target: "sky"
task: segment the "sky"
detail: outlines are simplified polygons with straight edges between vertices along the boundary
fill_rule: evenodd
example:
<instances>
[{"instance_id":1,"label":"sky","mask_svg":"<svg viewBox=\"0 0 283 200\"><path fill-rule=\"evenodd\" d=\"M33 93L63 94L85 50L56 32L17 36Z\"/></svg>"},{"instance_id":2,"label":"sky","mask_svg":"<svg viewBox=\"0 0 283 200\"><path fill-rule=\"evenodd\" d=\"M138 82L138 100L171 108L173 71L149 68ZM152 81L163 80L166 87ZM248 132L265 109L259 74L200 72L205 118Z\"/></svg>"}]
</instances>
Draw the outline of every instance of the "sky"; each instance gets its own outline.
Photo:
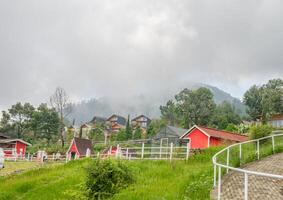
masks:
<instances>
[{"instance_id":1,"label":"sky","mask_svg":"<svg viewBox=\"0 0 283 200\"><path fill-rule=\"evenodd\" d=\"M10 1L0 0L0 109L5 109L19 101L37 104L47 101L57 86L63 87L69 95L72 101L108 96L113 97L126 98L132 95L147 94L155 94L187 82L200 82L216 86L236 97L241 98L244 92L253 84L261 84L272 78L283 78L283 2L279 0L212 0L80 0L16 0Z\"/></svg>"}]
</instances>

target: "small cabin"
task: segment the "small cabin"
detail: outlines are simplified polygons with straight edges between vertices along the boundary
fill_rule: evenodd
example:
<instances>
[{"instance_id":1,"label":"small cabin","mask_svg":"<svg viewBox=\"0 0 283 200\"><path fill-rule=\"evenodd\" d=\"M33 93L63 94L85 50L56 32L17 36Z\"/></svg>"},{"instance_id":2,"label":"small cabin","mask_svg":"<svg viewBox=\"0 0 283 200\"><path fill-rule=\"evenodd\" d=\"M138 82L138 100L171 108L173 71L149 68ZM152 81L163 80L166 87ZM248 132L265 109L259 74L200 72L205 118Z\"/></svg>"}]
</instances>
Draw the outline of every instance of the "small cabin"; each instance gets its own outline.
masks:
<instances>
[{"instance_id":1,"label":"small cabin","mask_svg":"<svg viewBox=\"0 0 283 200\"><path fill-rule=\"evenodd\" d=\"M167 125L159 130L159 132L155 135L153 139L156 140L168 140L165 142L171 143L178 144L182 143L180 141L180 137L189 130L177 127Z\"/></svg>"},{"instance_id":2,"label":"small cabin","mask_svg":"<svg viewBox=\"0 0 283 200\"><path fill-rule=\"evenodd\" d=\"M199 126L193 126L193 127L180 137L181 140L188 139L190 143L190 147L193 149L203 149L208 148L212 146L219 146L223 145L236 143L243 142L248 140L248 136L238 134L230 132L218 130L216 129Z\"/></svg>"},{"instance_id":3,"label":"small cabin","mask_svg":"<svg viewBox=\"0 0 283 200\"><path fill-rule=\"evenodd\" d=\"M74 159L83 157L87 157L91 155L92 145L92 144L91 140L87 139L80 138L74 137L67 152L68 156L68 158L73 160Z\"/></svg>"},{"instance_id":4,"label":"small cabin","mask_svg":"<svg viewBox=\"0 0 283 200\"><path fill-rule=\"evenodd\" d=\"M31 146L31 144L21 139L12 139L7 136L3 135L5 134L0 134L0 149L1 147L4 151L5 157L23 157L25 154L27 146Z\"/></svg>"}]
</instances>

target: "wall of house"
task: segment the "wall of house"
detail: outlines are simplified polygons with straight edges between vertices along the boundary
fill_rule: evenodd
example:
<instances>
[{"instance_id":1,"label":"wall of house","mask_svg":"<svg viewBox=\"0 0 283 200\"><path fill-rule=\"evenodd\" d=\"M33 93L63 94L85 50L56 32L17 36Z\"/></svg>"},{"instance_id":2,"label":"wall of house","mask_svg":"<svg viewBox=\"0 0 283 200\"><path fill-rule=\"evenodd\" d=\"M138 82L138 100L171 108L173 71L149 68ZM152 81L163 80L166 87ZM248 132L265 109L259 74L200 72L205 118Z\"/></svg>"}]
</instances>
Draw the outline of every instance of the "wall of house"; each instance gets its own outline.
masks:
<instances>
[{"instance_id":1,"label":"wall of house","mask_svg":"<svg viewBox=\"0 0 283 200\"><path fill-rule=\"evenodd\" d=\"M223 144L221 139L218 138L210 137L210 146L221 146Z\"/></svg>"},{"instance_id":2,"label":"wall of house","mask_svg":"<svg viewBox=\"0 0 283 200\"><path fill-rule=\"evenodd\" d=\"M77 157L79 157L80 156L76 146L74 142L73 142L68 153L69 158L70 157L72 152L76 152Z\"/></svg>"},{"instance_id":3,"label":"wall of house","mask_svg":"<svg viewBox=\"0 0 283 200\"><path fill-rule=\"evenodd\" d=\"M198 129L194 129L189 135L185 136L185 138L190 138L191 142L191 148L194 149L203 149L208 147L208 136L203 133L199 130Z\"/></svg>"},{"instance_id":4,"label":"wall of house","mask_svg":"<svg viewBox=\"0 0 283 200\"><path fill-rule=\"evenodd\" d=\"M19 156L21 152L21 148L22 150L22 155L25 155L26 146L27 145L17 141L16 144L16 152Z\"/></svg>"}]
</instances>

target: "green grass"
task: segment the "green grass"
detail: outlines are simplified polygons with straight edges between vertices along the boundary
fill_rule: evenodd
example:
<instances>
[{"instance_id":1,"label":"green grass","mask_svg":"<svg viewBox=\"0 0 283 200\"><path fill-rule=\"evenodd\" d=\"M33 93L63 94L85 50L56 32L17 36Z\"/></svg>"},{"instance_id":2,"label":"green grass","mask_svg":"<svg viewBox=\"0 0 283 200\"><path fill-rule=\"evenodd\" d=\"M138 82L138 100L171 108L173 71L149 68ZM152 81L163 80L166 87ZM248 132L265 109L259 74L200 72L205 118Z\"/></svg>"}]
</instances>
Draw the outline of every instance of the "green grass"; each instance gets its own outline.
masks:
<instances>
[{"instance_id":1,"label":"green grass","mask_svg":"<svg viewBox=\"0 0 283 200\"><path fill-rule=\"evenodd\" d=\"M212 156L221 149L219 148L212 148L206 150L199 154L190 157L188 161L157 161L142 160L132 161L124 161L134 173L135 181L133 184L113 196L112 200L128 200L132 199L139 200L176 200L180 199L195 200L203 200L210 199L210 192L212 188L213 180L213 168L211 160ZM36 200L55 199L77 199L82 190L86 175L84 170L91 160L82 160L80 161L73 161L67 164L43 167L36 170L32 170L18 174L14 174L4 177L0 177L0 200L15 199L32 199ZM257 156L255 152L256 148L256 144L246 144L242 146L243 148L243 159L241 164L243 164L256 160ZM272 152L272 145L271 140L261 142L260 154L260 158L270 155ZM237 167L240 165L239 156L239 148L235 147L230 150L230 165ZM24 166L21 165L27 165L26 168L33 167L26 163L12 163L6 163L6 171L8 165L11 171ZM276 147L275 151L280 153L283 149L283 136L276 139L275 143ZM226 152L218 157L218 162L226 164Z\"/></svg>"},{"instance_id":2,"label":"green grass","mask_svg":"<svg viewBox=\"0 0 283 200\"><path fill-rule=\"evenodd\" d=\"M27 200L30 199L38 200L61 199L70 199L69 192L67 191L77 187L78 183L82 183L84 180L84 172L83 167L89 162L85 161L75 161L64 165L52 166L36 169L38 170L33 170L17 175L13 175L6 177L0 177L0 200L17 199Z\"/></svg>"},{"instance_id":3,"label":"green grass","mask_svg":"<svg viewBox=\"0 0 283 200\"><path fill-rule=\"evenodd\" d=\"M213 169L211 161L211 156L220 149L210 149L201 154L193 156L187 161L174 161L171 163L167 161L148 161L144 160L136 161L123 161L133 170L135 177L135 183L131 185L127 188L121 191L112 198L116 200L139 199L145 200L148 199L173 199L209 199L210 191L212 186L213 176ZM36 170L32 170L18 175L14 175L0 178L0 200L13 199L33 199L37 200L52 199L77 199L73 196L79 193L85 179L85 168L90 160L84 160L82 161L76 161L63 165L47 167Z\"/></svg>"},{"instance_id":4,"label":"green grass","mask_svg":"<svg viewBox=\"0 0 283 200\"><path fill-rule=\"evenodd\" d=\"M37 162L32 162L16 161L18 162L10 161L5 161L5 168L0 170L0 176L6 176L15 173L19 173L28 170L36 168L37 168L41 165Z\"/></svg>"}]
</instances>

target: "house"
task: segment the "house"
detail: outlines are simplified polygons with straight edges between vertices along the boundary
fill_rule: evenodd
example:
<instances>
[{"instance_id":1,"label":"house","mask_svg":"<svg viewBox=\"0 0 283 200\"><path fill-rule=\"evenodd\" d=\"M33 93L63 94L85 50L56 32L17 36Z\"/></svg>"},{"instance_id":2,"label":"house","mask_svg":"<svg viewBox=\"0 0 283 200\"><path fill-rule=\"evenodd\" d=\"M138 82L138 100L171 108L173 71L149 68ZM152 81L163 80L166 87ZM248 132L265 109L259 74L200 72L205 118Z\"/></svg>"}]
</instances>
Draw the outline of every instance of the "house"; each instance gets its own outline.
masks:
<instances>
[{"instance_id":1,"label":"house","mask_svg":"<svg viewBox=\"0 0 283 200\"><path fill-rule=\"evenodd\" d=\"M248 140L248 136L233 133L225 131L221 131L216 129L199 126L194 125L191 129L190 129L183 134L180 138L181 140L185 139L189 139L190 141L190 145L192 149L203 149L207 148L211 146L219 146L227 144L231 144L241 142L247 141Z\"/></svg>"},{"instance_id":2,"label":"house","mask_svg":"<svg viewBox=\"0 0 283 200\"><path fill-rule=\"evenodd\" d=\"M3 139L7 139L11 137L4 135L6 134L0 133L0 140Z\"/></svg>"},{"instance_id":3,"label":"house","mask_svg":"<svg viewBox=\"0 0 283 200\"><path fill-rule=\"evenodd\" d=\"M153 139L155 140L168 139L168 143L172 143L177 144L180 142L180 137L188 131L187 129L184 129L177 127L167 125L159 130L159 131Z\"/></svg>"},{"instance_id":4,"label":"house","mask_svg":"<svg viewBox=\"0 0 283 200\"><path fill-rule=\"evenodd\" d=\"M267 123L274 128L283 128L283 115L278 114L276 115L271 116L271 117L268 121Z\"/></svg>"},{"instance_id":5,"label":"house","mask_svg":"<svg viewBox=\"0 0 283 200\"><path fill-rule=\"evenodd\" d=\"M92 126L94 126L98 124L105 124L107 120L107 119L102 117L96 116L95 115L89 123L88 121L88 124L92 124Z\"/></svg>"},{"instance_id":6,"label":"house","mask_svg":"<svg viewBox=\"0 0 283 200\"><path fill-rule=\"evenodd\" d=\"M147 117L144 115L140 115L131 120L132 124L133 129L134 128L139 126L140 128L147 129L147 128L151 122L151 120Z\"/></svg>"},{"instance_id":7,"label":"house","mask_svg":"<svg viewBox=\"0 0 283 200\"><path fill-rule=\"evenodd\" d=\"M70 159L74 159L82 157L91 156L92 144L91 140L85 139L74 137L71 142L70 146L67 152L69 160Z\"/></svg>"},{"instance_id":8,"label":"house","mask_svg":"<svg viewBox=\"0 0 283 200\"><path fill-rule=\"evenodd\" d=\"M26 149L27 146L31 146L31 144L22 140L23 139L12 139L7 136L3 135L5 134L0 134L0 148L3 148L5 155L5 157L21 157L25 155Z\"/></svg>"},{"instance_id":9,"label":"house","mask_svg":"<svg viewBox=\"0 0 283 200\"><path fill-rule=\"evenodd\" d=\"M113 115L106 120L106 125L108 125L111 131L114 132L118 132L120 129L125 128L126 124L126 118L123 117L115 114Z\"/></svg>"}]
</instances>

